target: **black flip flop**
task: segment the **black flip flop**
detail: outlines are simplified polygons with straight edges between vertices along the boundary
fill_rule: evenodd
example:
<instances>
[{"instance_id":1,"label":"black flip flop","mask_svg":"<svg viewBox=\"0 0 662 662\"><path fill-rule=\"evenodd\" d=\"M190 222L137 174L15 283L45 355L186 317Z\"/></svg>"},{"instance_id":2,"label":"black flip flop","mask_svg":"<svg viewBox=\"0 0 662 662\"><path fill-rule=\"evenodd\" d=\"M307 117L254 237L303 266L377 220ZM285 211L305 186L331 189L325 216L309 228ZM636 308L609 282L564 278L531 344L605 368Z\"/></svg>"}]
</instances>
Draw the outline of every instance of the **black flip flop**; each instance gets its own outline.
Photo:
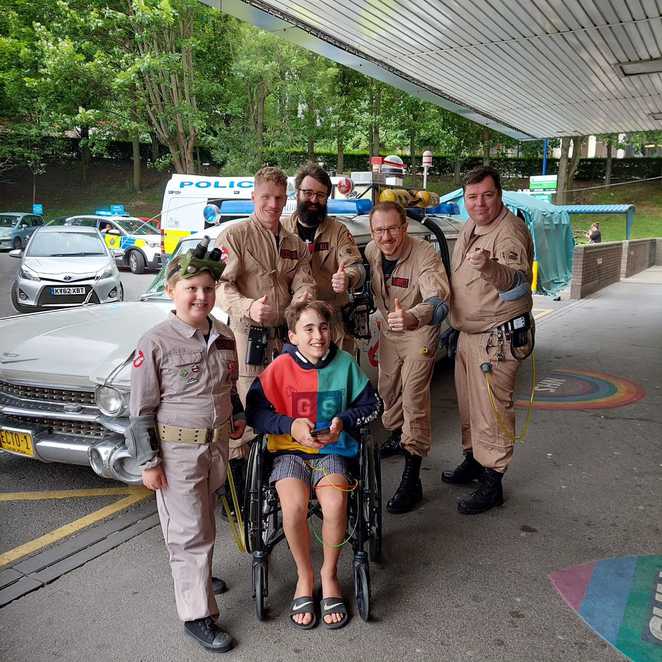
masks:
<instances>
[{"instance_id":1,"label":"black flip flop","mask_svg":"<svg viewBox=\"0 0 662 662\"><path fill-rule=\"evenodd\" d=\"M328 597L322 599L320 603L321 611L321 619L323 624L329 629L338 629L344 627L349 620L349 617L346 605L342 597ZM337 622L328 622L324 620L324 616L334 613L343 615L343 618Z\"/></svg>"},{"instance_id":2,"label":"black flip flop","mask_svg":"<svg viewBox=\"0 0 662 662\"><path fill-rule=\"evenodd\" d=\"M307 630L314 628L317 624L317 614L314 600L312 596L300 596L292 601L289 615L289 619L295 628ZM312 620L306 624L296 622L293 617L299 614L312 614Z\"/></svg>"}]
</instances>

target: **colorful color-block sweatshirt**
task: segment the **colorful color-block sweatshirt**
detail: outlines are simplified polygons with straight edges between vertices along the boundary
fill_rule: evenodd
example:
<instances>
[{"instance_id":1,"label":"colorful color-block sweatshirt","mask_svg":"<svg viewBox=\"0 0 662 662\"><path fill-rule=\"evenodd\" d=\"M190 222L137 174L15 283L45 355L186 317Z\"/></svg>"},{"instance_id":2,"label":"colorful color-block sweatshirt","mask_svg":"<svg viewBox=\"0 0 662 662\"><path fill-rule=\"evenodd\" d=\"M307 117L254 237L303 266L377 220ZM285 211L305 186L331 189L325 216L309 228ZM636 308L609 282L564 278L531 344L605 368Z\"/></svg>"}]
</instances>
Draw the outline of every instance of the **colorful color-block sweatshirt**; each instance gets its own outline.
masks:
<instances>
[{"instance_id":1,"label":"colorful color-block sweatshirt","mask_svg":"<svg viewBox=\"0 0 662 662\"><path fill-rule=\"evenodd\" d=\"M316 364L310 362L299 353L295 345L285 344L283 351L254 381L247 395L246 415L248 424L254 428L256 432L268 435L268 450L275 453L292 453L304 455L334 454L352 457L358 453L359 427L377 418L381 405L379 398L366 376L351 355L332 345L327 355ZM296 442L290 434L292 423L297 418L307 418L314 422L317 430L329 427L334 416L340 418L344 426L338 441L318 449L309 448Z\"/></svg>"}]
</instances>

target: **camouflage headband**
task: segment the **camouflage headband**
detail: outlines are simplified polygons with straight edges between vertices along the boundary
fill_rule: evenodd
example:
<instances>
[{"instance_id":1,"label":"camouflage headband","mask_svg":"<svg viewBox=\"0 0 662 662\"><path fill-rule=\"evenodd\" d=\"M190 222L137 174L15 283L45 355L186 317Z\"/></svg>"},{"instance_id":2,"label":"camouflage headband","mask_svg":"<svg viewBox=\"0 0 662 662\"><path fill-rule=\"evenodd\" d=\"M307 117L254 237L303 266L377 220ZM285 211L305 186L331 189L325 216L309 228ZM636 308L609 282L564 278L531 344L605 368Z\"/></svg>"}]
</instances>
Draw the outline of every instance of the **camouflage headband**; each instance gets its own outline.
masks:
<instances>
[{"instance_id":1,"label":"camouflage headband","mask_svg":"<svg viewBox=\"0 0 662 662\"><path fill-rule=\"evenodd\" d=\"M177 274L184 279L191 278L205 271L209 273L215 281L220 280L225 265L221 258L222 254L220 249L215 248L210 252L206 252L210 241L209 237L205 237L198 245L195 249L190 250L178 257L178 259L169 265L167 276L168 280Z\"/></svg>"}]
</instances>

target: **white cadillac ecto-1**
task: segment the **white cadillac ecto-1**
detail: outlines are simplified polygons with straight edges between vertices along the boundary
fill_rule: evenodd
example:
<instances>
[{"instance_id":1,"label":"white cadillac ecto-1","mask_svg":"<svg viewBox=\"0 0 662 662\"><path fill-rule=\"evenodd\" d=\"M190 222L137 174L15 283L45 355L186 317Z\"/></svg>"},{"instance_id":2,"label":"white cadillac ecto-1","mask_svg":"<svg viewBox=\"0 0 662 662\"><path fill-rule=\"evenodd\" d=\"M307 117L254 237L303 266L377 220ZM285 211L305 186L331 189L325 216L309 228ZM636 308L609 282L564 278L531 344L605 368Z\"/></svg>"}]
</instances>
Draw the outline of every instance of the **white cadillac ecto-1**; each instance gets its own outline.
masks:
<instances>
[{"instance_id":1,"label":"white cadillac ecto-1","mask_svg":"<svg viewBox=\"0 0 662 662\"><path fill-rule=\"evenodd\" d=\"M173 306L164 291L165 266L140 301L89 305L63 310L15 316L0 320L0 450L36 460L91 466L98 475L131 484L141 483L141 472L126 446L125 433L129 423L128 408L131 364L138 339L149 329L166 318ZM460 221L440 216L429 216L423 223L410 219L408 233L431 241L446 259L461 225ZM373 332L372 339L360 342L362 365L374 379L377 362L377 334ZM367 215L343 219L362 250L370 239ZM182 239L175 253L191 249L205 235L214 240L227 223ZM213 314L223 321L228 321L225 314L216 307ZM374 329L377 321L372 314L370 326ZM445 349L440 347L440 355L445 354Z\"/></svg>"}]
</instances>

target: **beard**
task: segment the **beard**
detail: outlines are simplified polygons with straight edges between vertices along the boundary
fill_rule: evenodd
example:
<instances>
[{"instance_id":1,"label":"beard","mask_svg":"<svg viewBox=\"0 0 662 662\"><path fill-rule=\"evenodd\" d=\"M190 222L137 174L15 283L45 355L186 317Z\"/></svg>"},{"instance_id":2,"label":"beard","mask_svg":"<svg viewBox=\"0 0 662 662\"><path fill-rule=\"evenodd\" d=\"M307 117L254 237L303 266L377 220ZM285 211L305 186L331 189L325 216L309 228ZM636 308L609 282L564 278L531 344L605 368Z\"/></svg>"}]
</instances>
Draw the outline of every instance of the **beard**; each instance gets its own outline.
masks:
<instances>
[{"instance_id":1,"label":"beard","mask_svg":"<svg viewBox=\"0 0 662 662\"><path fill-rule=\"evenodd\" d=\"M300 200L297 204L297 213L302 223L308 226L318 226L325 218L327 214L327 207L326 203L322 204L315 202L304 200Z\"/></svg>"}]
</instances>

